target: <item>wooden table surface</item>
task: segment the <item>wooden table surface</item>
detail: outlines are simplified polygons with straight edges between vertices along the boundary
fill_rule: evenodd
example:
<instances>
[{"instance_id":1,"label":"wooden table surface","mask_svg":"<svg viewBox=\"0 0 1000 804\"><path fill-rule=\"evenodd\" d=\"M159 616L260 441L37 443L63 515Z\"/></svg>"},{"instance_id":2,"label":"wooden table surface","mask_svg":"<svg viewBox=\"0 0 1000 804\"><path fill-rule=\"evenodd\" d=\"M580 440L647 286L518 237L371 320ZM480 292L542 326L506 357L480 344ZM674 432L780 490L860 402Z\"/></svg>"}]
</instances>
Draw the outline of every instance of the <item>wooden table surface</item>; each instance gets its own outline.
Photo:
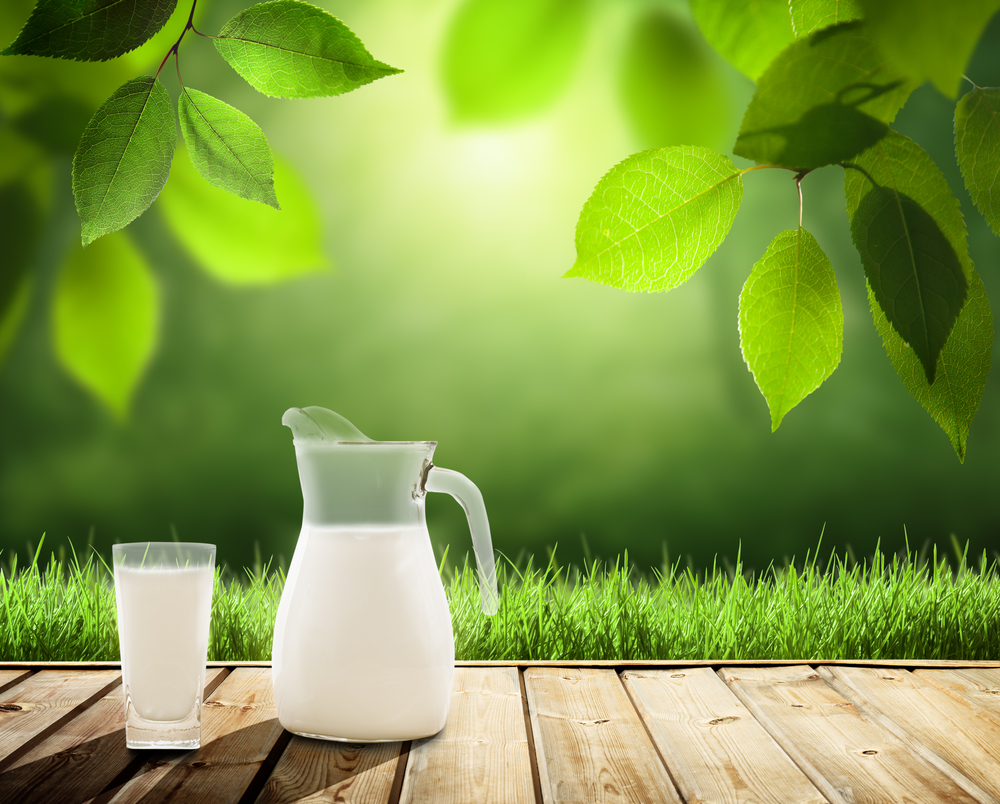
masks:
<instances>
[{"instance_id":1,"label":"wooden table surface","mask_svg":"<svg viewBox=\"0 0 1000 804\"><path fill-rule=\"evenodd\" d=\"M448 724L436 737L410 743L346 744L303 739L283 731L276 718L267 663L209 666L201 748L195 752L135 751L125 748L121 675L116 665L0 665L0 802L213 802L239 804L291 802L433 802L437 804L564 802L724 802L864 804L910 802L1000 802L1000 662L764 663L458 663Z\"/></svg>"}]
</instances>

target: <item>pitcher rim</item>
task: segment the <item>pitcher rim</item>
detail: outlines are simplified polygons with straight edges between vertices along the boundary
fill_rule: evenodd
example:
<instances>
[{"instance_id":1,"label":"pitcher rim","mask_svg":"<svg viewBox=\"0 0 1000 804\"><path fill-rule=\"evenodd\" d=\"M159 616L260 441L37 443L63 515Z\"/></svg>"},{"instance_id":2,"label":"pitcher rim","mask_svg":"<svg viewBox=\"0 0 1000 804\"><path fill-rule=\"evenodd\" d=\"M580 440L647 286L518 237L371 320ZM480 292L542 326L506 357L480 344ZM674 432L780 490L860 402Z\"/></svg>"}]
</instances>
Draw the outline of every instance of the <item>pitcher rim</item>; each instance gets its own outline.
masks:
<instances>
[{"instance_id":1,"label":"pitcher rim","mask_svg":"<svg viewBox=\"0 0 1000 804\"><path fill-rule=\"evenodd\" d=\"M299 439L293 438L293 444L298 445L306 445L327 447L344 446L401 446L418 445L428 447L433 446L437 447L438 441L342 441Z\"/></svg>"}]
</instances>

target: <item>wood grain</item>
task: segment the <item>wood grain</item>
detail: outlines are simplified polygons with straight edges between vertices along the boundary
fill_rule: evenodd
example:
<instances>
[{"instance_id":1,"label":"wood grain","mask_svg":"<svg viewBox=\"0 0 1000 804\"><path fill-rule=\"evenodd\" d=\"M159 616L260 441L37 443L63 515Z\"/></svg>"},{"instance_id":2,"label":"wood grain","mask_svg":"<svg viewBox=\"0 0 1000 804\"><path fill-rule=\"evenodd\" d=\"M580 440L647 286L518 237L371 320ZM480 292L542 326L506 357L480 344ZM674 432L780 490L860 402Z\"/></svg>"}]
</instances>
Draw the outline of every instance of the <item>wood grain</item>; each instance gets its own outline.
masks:
<instances>
[{"instance_id":1,"label":"wood grain","mask_svg":"<svg viewBox=\"0 0 1000 804\"><path fill-rule=\"evenodd\" d=\"M5 768L43 739L81 711L108 692L111 687L120 683L120 672L113 670L41 670L0 694L0 769Z\"/></svg>"},{"instance_id":2,"label":"wood grain","mask_svg":"<svg viewBox=\"0 0 1000 804\"><path fill-rule=\"evenodd\" d=\"M4 692L9 688L14 686L24 680L30 675L32 671L25 669L4 669L0 671L0 693Z\"/></svg>"},{"instance_id":3,"label":"wood grain","mask_svg":"<svg viewBox=\"0 0 1000 804\"><path fill-rule=\"evenodd\" d=\"M863 717L852 702L832 688L808 665L777 668L729 668L719 673L741 701L832 804L897 804L901 802L947 804L971 804L976 800L946 775L919 758L894 735Z\"/></svg>"},{"instance_id":4,"label":"wood grain","mask_svg":"<svg viewBox=\"0 0 1000 804\"><path fill-rule=\"evenodd\" d=\"M1000 727L987 718L980 717L969 704L958 701L939 688L904 670L864 668L820 668L820 675L844 696L849 697L863 714L891 732L912 750L951 778L979 801L1000 804Z\"/></svg>"},{"instance_id":5,"label":"wood grain","mask_svg":"<svg viewBox=\"0 0 1000 804\"><path fill-rule=\"evenodd\" d=\"M135 760L136 752L127 748L125 742L125 711L122 686L119 684L103 697L11 764L0 777L0 804L11 802L27 804L59 801L63 804L84 802L99 794ZM226 671L221 669L209 669L206 674L206 696L210 694Z\"/></svg>"},{"instance_id":6,"label":"wood grain","mask_svg":"<svg viewBox=\"0 0 1000 804\"><path fill-rule=\"evenodd\" d=\"M538 764L542 796L544 802L635 802L641 804L660 802L680 803L680 798L643 724L613 670L574 668L529 668L524 675Z\"/></svg>"},{"instance_id":7,"label":"wood grain","mask_svg":"<svg viewBox=\"0 0 1000 804\"><path fill-rule=\"evenodd\" d=\"M826 800L713 671L709 668L687 668L674 670L626 671L622 677L626 689L645 723L685 801L709 801L715 804L789 804L825 804Z\"/></svg>"},{"instance_id":8,"label":"wood grain","mask_svg":"<svg viewBox=\"0 0 1000 804\"><path fill-rule=\"evenodd\" d=\"M456 660L455 667L594 667L624 669L669 669L677 667L784 666L792 664L810 664L814 666L874 666L918 668L1000 668L1000 660L988 660L880 659L876 660L856 659L817 659L801 658L795 659L753 660L741 659L683 660ZM20 662L0 662L0 669L104 668L120 670L120 662L103 661L87 662L44 662L24 661ZM208 667L272 667L271 661L213 661L206 662Z\"/></svg>"},{"instance_id":9,"label":"wood grain","mask_svg":"<svg viewBox=\"0 0 1000 804\"><path fill-rule=\"evenodd\" d=\"M915 675L945 691L954 697L972 704L981 715L988 717L995 723L1000 724L1000 669L969 668L952 670L930 670L922 669L915 671Z\"/></svg>"},{"instance_id":10,"label":"wood grain","mask_svg":"<svg viewBox=\"0 0 1000 804\"><path fill-rule=\"evenodd\" d=\"M463 804L467 802L501 802L505 804L533 804L535 797L519 676L516 668L457 668L448 719L444 729L435 737L412 742L400 799L405 804Z\"/></svg>"},{"instance_id":11,"label":"wood grain","mask_svg":"<svg viewBox=\"0 0 1000 804\"><path fill-rule=\"evenodd\" d=\"M715 659L623 660L619 659L607 660L456 660L455 667L494 667L507 666L523 668L534 667L574 667L623 669L672 669L680 667L711 667L715 669L722 667L748 666L752 667L785 666L796 664L809 664L813 666L896 666L910 668L1000 668L1000 660L884 659L873 660L863 659L801 659Z\"/></svg>"},{"instance_id":12,"label":"wood grain","mask_svg":"<svg viewBox=\"0 0 1000 804\"><path fill-rule=\"evenodd\" d=\"M402 746L400 742L359 744L317 740L293 736L257 800L257 804L290 804L294 802L313 804L324 802L340 804L387 804Z\"/></svg>"},{"instance_id":13,"label":"wood grain","mask_svg":"<svg viewBox=\"0 0 1000 804\"><path fill-rule=\"evenodd\" d=\"M136 776L119 790L111 800L115 804L173 802L211 802L215 804L235 804L240 801L275 748L283 731L277 720L273 698L270 670L266 668L238 668L231 673L204 704L202 728L202 748L179 755L175 752L151 752L150 761L143 765Z\"/></svg>"}]
</instances>

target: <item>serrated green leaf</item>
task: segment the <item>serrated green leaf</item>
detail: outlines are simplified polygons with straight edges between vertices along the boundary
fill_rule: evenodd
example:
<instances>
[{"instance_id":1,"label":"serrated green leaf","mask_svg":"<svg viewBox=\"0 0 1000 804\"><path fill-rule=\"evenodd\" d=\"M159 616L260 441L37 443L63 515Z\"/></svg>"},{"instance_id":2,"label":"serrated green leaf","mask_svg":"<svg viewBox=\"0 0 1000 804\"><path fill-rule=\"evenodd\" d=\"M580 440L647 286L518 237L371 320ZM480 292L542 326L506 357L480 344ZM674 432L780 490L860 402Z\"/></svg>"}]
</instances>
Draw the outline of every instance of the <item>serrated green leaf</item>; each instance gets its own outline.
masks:
<instances>
[{"instance_id":1,"label":"serrated green leaf","mask_svg":"<svg viewBox=\"0 0 1000 804\"><path fill-rule=\"evenodd\" d=\"M770 409L773 433L788 412L823 383L840 363L843 343L843 314L841 300L832 265L812 235L803 229L784 231L776 236L748 278L741 292L739 307L739 329L743 356Z\"/></svg>"},{"instance_id":2,"label":"serrated green leaf","mask_svg":"<svg viewBox=\"0 0 1000 804\"><path fill-rule=\"evenodd\" d=\"M53 301L54 342L57 355L70 374L106 404L119 419L126 419L134 390L154 350L158 321L157 291L148 263L123 231L101 240L88 248L74 247L60 270Z\"/></svg>"},{"instance_id":3,"label":"serrated green leaf","mask_svg":"<svg viewBox=\"0 0 1000 804\"><path fill-rule=\"evenodd\" d=\"M272 155L264 133L249 117L225 103L197 90L184 88L179 99L179 116L182 133L193 163L202 177L212 185L246 199L260 202L280 209L274 190Z\"/></svg>"},{"instance_id":4,"label":"serrated green leaf","mask_svg":"<svg viewBox=\"0 0 1000 804\"><path fill-rule=\"evenodd\" d=\"M454 119L469 122L501 122L522 118L541 111L557 98L570 80L583 48L589 13L587 0L467 0L458 9L449 27L444 45L442 66L444 86Z\"/></svg>"},{"instance_id":5,"label":"serrated green leaf","mask_svg":"<svg viewBox=\"0 0 1000 804\"><path fill-rule=\"evenodd\" d=\"M122 228L143 213L156 198L167 179L176 142L176 127L172 103L167 92L156 78L144 76L127 81L98 110L85 129L73 160L73 189L76 205L82 224L82 240L84 247L101 236Z\"/></svg>"},{"instance_id":6,"label":"serrated green leaf","mask_svg":"<svg viewBox=\"0 0 1000 804\"><path fill-rule=\"evenodd\" d=\"M730 102L723 77L714 56L691 23L675 14L659 10L651 10L636 20L625 48L622 75L622 96L629 121L638 138L647 147L685 144L719 148L728 131Z\"/></svg>"},{"instance_id":7,"label":"serrated green leaf","mask_svg":"<svg viewBox=\"0 0 1000 804\"><path fill-rule=\"evenodd\" d=\"M758 162L802 169L814 168L847 160L879 140L914 87L904 76L891 69L880 52L858 23L846 23L824 30L796 42L780 54L760 78L754 95L745 113L733 153Z\"/></svg>"},{"instance_id":8,"label":"serrated green leaf","mask_svg":"<svg viewBox=\"0 0 1000 804\"><path fill-rule=\"evenodd\" d=\"M303 98L340 95L381 78L401 71L374 59L361 42L341 21L324 10L298 0L273 0L247 8L228 21L213 41L220 54L254 88L270 97Z\"/></svg>"},{"instance_id":9,"label":"serrated green leaf","mask_svg":"<svg viewBox=\"0 0 1000 804\"><path fill-rule=\"evenodd\" d=\"M225 282L235 284L261 284L277 282L326 268L328 262L322 253L320 216L314 200L302 180L290 165L275 155L275 187L282 199L282 210L248 202L207 184L198 174L188 159L178 158L158 205L174 234L192 256L208 273Z\"/></svg>"},{"instance_id":10,"label":"serrated green leaf","mask_svg":"<svg viewBox=\"0 0 1000 804\"><path fill-rule=\"evenodd\" d=\"M985 287L974 267L966 302L938 359L935 382L929 386L922 363L889 323L869 285L869 301L875 323L886 351L909 393L927 410L947 435L960 461L964 462L968 432L981 400L990 367L994 334L993 319Z\"/></svg>"},{"instance_id":11,"label":"serrated green leaf","mask_svg":"<svg viewBox=\"0 0 1000 804\"><path fill-rule=\"evenodd\" d=\"M892 131L880 142L857 157L845 171L845 191L852 235L874 296L892 326L912 348L923 365L928 383L933 385L938 358L965 301L974 268L968 254L965 224L958 204L943 175L923 149L907 137Z\"/></svg>"},{"instance_id":12,"label":"serrated green leaf","mask_svg":"<svg viewBox=\"0 0 1000 804\"><path fill-rule=\"evenodd\" d=\"M565 277L579 276L628 291L666 291L684 282L708 259L729 232L742 198L743 186L741 175L728 157L698 146L676 146L636 153L613 168L600 181L583 208L576 230L577 260Z\"/></svg>"},{"instance_id":13,"label":"serrated green leaf","mask_svg":"<svg viewBox=\"0 0 1000 804\"><path fill-rule=\"evenodd\" d=\"M964 0L957 2L942 0L860 0L869 34L899 71L904 72L920 83L928 78L946 97L955 98L967 63L986 25L1000 7L1000 0Z\"/></svg>"},{"instance_id":14,"label":"serrated green leaf","mask_svg":"<svg viewBox=\"0 0 1000 804\"><path fill-rule=\"evenodd\" d=\"M773 60L794 38L788 0L690 0L691 11L707 41L728 61L751 79L756 80Z\"/></svg>"},{"instance_id":15,"label":"serrated green leaf","mask_svg":"<svg viewBox=\"0 0 1000 804\"><path fill-rule=\"evenodd\" d=\"M973 201L994 232L1000 237L1000 88L976 88L960 99L955 109L955 126L956 154L966 187Z\"/></svg>"},{"instance_id":16,"label":"serrated green leaf","mask_svg":"<svg viewBox=\"0 0 1000 804\"><path fill-rule=\"evenodd\" d=\"M39 0L29 18L15 40L0 55L33 55L87 61L102 61L114 58L130 51L147 41L167 22L176 5L176 0Z\"/></svg>"},{"instance_id":17,"label":"serrated green leaf","mask_svg":"<svg viewBox=\"0 0 1000 804\"><path fill-rule=\"evenodd\" d=\"M859 0L790 0L789 4L792 18L793 29L797 38L803 38L816 31L842 23L861 19L862 15Z\"/></svg>"}]
</instances>

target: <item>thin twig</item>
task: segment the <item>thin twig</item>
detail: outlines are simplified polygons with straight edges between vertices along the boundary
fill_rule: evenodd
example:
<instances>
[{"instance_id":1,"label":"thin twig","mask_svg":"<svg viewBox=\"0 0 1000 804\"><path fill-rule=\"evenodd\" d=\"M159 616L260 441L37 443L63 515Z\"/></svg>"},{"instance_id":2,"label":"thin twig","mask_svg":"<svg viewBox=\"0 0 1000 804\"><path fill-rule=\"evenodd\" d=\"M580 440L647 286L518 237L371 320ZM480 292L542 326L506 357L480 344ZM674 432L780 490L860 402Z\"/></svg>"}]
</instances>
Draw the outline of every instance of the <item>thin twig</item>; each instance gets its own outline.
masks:
<instances>
[{"instance_id":1,"label":"thin twig","mask_svg":"<svg viewBox=\"0 0 1000 804\"><path fill-rule=\"evenodd\" d=\"M802 171L796 175L795 180L798 193L799 203L798 225L800 230L802 228L803 214L803 198L801 186L802 180L808 171Z\"/></svg>"},{"instance_id":2,"label":"thin twig","mask_svg":"<svg viewBox=\"0 0 1000 804\"><path fill-rule=\"evenodd\" d=\"M153 79L158 78L160 73L171 55L174 55L177 62L177 69L178 79L180 82L179 57L179 47L188 30L195 30L193 23L193 19L198 0L192 0L192 4L188 19L179 37L164 57Z\"/></svg>"}]
</instances>

